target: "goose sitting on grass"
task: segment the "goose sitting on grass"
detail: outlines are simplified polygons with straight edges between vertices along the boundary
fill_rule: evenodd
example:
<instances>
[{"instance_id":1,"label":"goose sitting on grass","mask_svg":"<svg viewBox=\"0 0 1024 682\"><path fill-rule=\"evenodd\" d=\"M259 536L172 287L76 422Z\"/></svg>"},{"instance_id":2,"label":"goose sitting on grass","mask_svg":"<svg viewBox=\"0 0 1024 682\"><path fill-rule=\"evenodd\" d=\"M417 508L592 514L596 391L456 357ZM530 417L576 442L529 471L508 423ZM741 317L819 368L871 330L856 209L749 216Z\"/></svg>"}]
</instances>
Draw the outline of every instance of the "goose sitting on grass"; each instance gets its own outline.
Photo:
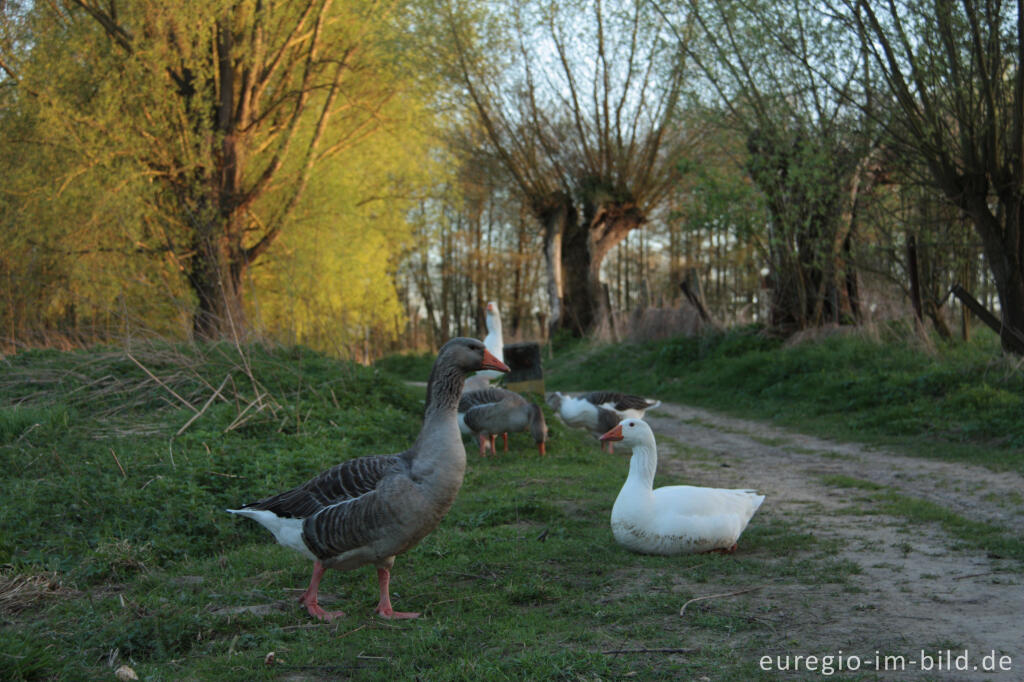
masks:
<instances>
[{"instance_id":1,"label":"goose sitting on grass","mask_svg":"<svg viewBox=\"0 0 1024 682\"><path fill-rule=\"evenodd\" d=\"M379 584L379 601L375 612L385 618L416 618L419 614L393 611L389 593L390 572L396 555L409 550L436 528L453 503L464 478L466 456L457 420L457 405L467 375L484 368L508 372L508 368L487 351L482 341L456 337L441 348L428 381L424 421L418 437L409 449L399 454L365 456L340 463L299 486L229 512L256 520L270 531L281 545L296 550L314 562L311 583L299 600L314 618L329 621L344 613L325 611L318 603L318 586L326 569L351 570L367 564L376 565Z\"/></svg>"},{"instance_id":2,"label":"goose sitting on grass","mask_svg":"<svg viewBox=\"0 0 1024 682\"><path fill-rule=\"evenodd\" d=\"M481 455L485 455L487 448L496 453L495 440L498 433L502 434L504 439L504 451L508 453L508 432L529 431L542 456L546 454L546 443L548 431L542 409L515 392L499 388L486 388L488 389L464 392L459 403L459 425L462 433L475 436L478 440Z\"/></svg>"},{"instance_id":3,"label":"goose sitting on grass","mask_svg":"<svg viewBox=\"0 0 1024 682\"><path fill-rule=\"evenodd\" d=\"M576 397L559 392L549 393L545 401L568 426L587 429L598 438L625 418L643 419L646 410L659 407L660 401L614 391L592 391ZM613 445L610 441L602 442L602 450L613 451Z\"/></svg>"},{"instance_id":4,"label":"goose sitting on grass","mask_svg":"<svg viewBox=\"0 0 1024 682\"><path fill-rule=\"evenodd\" d=\"M739 537L765 498L751 490L719 489L681 485L652 488L657 465L657 448L654 435L647 423L639 419L625 419L601 437L601 441L620 441L632 448L629 474L612 508L611 521L613 536L620 545L639 553L667 555L693 553L735 551Z\"/></svg>"}]
</instances>

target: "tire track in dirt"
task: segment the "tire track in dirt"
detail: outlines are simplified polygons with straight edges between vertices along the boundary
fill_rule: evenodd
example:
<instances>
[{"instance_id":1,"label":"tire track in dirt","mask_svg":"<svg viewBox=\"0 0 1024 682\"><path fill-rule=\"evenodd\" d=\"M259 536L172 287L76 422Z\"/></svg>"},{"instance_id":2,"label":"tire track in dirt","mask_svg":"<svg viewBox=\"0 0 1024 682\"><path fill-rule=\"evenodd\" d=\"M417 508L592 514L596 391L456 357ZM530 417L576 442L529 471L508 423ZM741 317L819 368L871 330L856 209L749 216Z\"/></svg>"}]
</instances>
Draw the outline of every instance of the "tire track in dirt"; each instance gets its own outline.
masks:
<instances>
[{"instance_id":1,"label":"tire track in dirt","mask_svg":"<svg viewBox=\"0 0 1024 682\"><path fill-rule=\"evenodd\" d=\"M873 512L865 490L828 486L825 476L843 475L872 482L908 496L927 500L969 519L997 524L1011 531L1024 522L1024 477L1012 472L997 473L981 467L904 456L856 444L831 441L757 422L728 417L688 406L665 404L645 417L659 438L660 468L699 486L755 488L768 496L759 513L793 521L819 537L841 541L840 558L856 562L861 571L852 577L856 589L840 590L824 585L817 592L806 585L773 587L749 598L753 606L774 613L773 647L764 654L855 654L868 661L875 653L906 656L904 670L879 673L882 679L1024 679L1024 575L1018 562L955 547L957 543L936 524L916 523ZM931 656L948 649L956 656L967 649L974 671L921 672L922 653ZM1011 656L1012 672L982 674L982 655Z\"/></svg>"}]
</instances>

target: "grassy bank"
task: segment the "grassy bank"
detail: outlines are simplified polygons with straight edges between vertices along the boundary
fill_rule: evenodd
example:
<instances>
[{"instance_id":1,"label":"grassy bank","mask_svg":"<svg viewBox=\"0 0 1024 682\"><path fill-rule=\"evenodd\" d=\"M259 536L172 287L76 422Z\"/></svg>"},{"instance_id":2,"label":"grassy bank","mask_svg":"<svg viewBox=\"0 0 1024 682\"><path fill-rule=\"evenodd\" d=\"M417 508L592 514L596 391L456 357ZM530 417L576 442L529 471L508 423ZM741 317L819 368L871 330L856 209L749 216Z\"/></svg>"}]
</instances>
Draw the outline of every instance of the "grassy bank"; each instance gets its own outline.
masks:
<instances>
[{"instance_id":1,"label":"grassy bank","mask_svg":"<svg viewBox=\"0 0 1024 682\"><path fill-rule=\"evenodd\" d=\"M348 614L331 625L313 623L295 600L309 580L310 562L274 543L259 525L222 511L294 484L344 458L405 449L419 429L423 393L380 371L339 363L310 352L221 345L196 349L169 347L26 353L6 358L0 376L0 474L6 502L0 507L0 679L107 679L124 663L148 680L371 679L484 679L608 677L758 679L757 655L776 635L765 613L749 611L746 590L770 583L778 589L813 585L817 593L844 592L856 565L836 558L835 546L793 520L765 513L746 531L743 552L734 556L644 557L620 549L611 539L607 516L626 472L625 459L602 454L590 438L549 420L554 434L547 457L541 460L524 433L512 436L512 454L482 459L472 453L463 489L441 528L396 562L391 590L396 609L424 611L419 621L390 623L375 618L376 584L372 569L326 574L321 603ZM695 605L680 619L680 606L695 597L724 592L736 595ZM659 484L679 482L664 474Z\"/></svg>"},{"instance_id":2,"label":"grassy bank","mask_svg":"<svg viewBox=\"0 0 1024 682\"><path fill-rule=\"evenodd\" d=\"M838 334L790 348L752 328L696 338L677 338L665 342L603 346L583 344L557 349L546 365L547 389L583 390L612 389L643 394L724 411L734 415L768 420L822 436L880 444L931 457L975 463L1024 473L1024 375L1017 360L1001 356L995 335L979 331L971 342L937 346L932 353L898 335L887 338L858 333Z\"/></svg>"}]
</instances>

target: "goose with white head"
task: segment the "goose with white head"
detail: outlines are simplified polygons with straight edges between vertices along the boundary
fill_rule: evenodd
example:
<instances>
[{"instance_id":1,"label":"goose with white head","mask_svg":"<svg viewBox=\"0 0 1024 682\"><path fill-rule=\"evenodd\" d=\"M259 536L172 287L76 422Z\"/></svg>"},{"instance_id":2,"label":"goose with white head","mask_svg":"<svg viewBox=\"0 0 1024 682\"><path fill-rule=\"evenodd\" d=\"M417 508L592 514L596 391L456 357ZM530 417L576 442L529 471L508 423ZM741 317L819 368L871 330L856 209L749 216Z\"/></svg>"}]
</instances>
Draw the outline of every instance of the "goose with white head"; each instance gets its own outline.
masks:
<instances>
[{"instance_id":1,"label":"goose with white head","mask_svg":"<svg viewBox=\"0 0 1024 682\"><path fill-rule=\"evenodd\" d=\"M326 569L351 570L371 563L377 568L380 598L375 612L383 618L416 618L418 613L393 611L389 592L390 572L397 555L409 550L436 528L451 506L462 483L466 465L466 455L457 420L457 408L465 377L483 368L506 373L509 368L487 351L482 341L456 337L441 348L428 381L424 421L418 437L409 449L398 454L366 456L344 461L299 486L229 512L256 520L270 531L281 545L296 550L314 562L311 583L299 600L314 618L329 621L344 613L325 611L318 603L318 587Z\"/></svg>"},{"instance_id":2,"label":"goose with white head","mask_svg":"<svg viewBox=\"0 0 1024 682\"><path fill-rule=\"evenodd\" d=\"M485 322L487 333L483 341L488 351L500 361L504 361L503 348L504 350L502 322L497 302L489 301L485 309ZM493 381L500 378L502 373L491 370L483 370L470 379L473 389L480 389L485 388Z\"/></svg>"},{"instance_id":3,"label":"goose with white head","mask_svg":"<svg viewBox=\"0 0 1024 682\"><path fill-rule=\"evenodd\" d=\"M546 397L546 402L568 426L585 428L598 437L614 427L620 420L627 418L643 419L646 411L660 406L661 401L614 391L594 391L575 396L559 392L549 393ZM613 452L613 445L611 441L601 441L602 450Z\"/></svg>"},{"instance_id":4,"label":"goose with white head","mask_svg":"<svg viewBox=\"0 0 1024 682\"><path fill-rule=\"evenodd\" d=\"M657 466L657 447L654 435L649 425L641 419L625 419L601 437L602 441L620 441L632 449L629 474L612 508L611 521L613 536L620 545L638 553L668 555L674 554L735 551L738 539L765 498L754 490L720 489L682 485L652 488Z\"/></svg>"}]
</instances>

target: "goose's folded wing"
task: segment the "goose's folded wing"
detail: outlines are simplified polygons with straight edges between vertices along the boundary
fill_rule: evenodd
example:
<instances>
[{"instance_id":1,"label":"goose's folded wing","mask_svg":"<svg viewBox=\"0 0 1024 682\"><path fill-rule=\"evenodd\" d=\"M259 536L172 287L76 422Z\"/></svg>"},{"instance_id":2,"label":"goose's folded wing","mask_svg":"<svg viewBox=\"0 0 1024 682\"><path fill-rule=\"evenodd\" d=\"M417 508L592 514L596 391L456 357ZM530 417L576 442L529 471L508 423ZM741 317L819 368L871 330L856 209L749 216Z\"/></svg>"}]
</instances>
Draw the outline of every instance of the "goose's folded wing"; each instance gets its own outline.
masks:
<instances>
[{"instance_id":1,"label":"goose's folded wing","mask_svg":"<svg viewBox=\"0 0 1024 682\"><path fill-rule=\"evenodd\" d=\"M463 414L463 419L466 426L474 432L478 432L487 431L491 421L499 408L500 403L489 403L483 404L471 407Z\"/></svg>"},{"instance_id":2,"label":"goose's folded wing","mask_svg":"<svg viewBox=\"0 0 1024 682\"><path fill-rule=\"evenodd\" d=\"M423 501L421 494L408 476L400 474L389 478L386 484L355 498L344 500L328 506L303 521L303 537L306 544L315 555L323 558L342 555L352 550L369 548L381 542L388 543L401 542L403 537L415 536L417 524L423 521L423 517L409 511L421 508Z\"/></svg>"},{"instance_id":3,"label":"goose's folded wing","mask_svg":"<svg viewBox=\"0 0 1024 682\"><path fill-rule=\"evenodd\" d=\"M584 394L578 397L595 405L602 406L608 405L609 407L613 407L625 396L621 393L610 391L593 391Z\"/></svg>"},{"instance_id":4,"label":"goose's folded wing","mask_svg":"<svg viewBox=\"0 0 1024 682\"><path fill-rule=\"evenodd\" d=\"M625 394L618 394L614 402L614 409L621 411L630 410L646 410L660 405L660 401L652 400L640 396Z\"/></svg>"},{"instance_id":5,"label":"goose's folded wing","mask_svg":"<svg viewBox=\"0 0 1024 682\"><path fill-rule=\"evenodd\" d=\"M509 392L503 389L490 387L483 389L464 392L461 397L458 408L458 412L463 413L476 406L498 402L505 398Z\"/></svg>"},{"instance_id":6,"label":"goose's folded wing","mask_svg":"<svg viewBox=\"0 0 1024 682\"><path fill-rule=\"evenodd\" d=\"M325 471L298 487L246 505L242 508L268 510L281 517L292 518L306 518L331 505L360 497L374 490L384 476L401 465L400 455L377 455L357 458L343 462Z\"/></svg>"}]
</instances>

